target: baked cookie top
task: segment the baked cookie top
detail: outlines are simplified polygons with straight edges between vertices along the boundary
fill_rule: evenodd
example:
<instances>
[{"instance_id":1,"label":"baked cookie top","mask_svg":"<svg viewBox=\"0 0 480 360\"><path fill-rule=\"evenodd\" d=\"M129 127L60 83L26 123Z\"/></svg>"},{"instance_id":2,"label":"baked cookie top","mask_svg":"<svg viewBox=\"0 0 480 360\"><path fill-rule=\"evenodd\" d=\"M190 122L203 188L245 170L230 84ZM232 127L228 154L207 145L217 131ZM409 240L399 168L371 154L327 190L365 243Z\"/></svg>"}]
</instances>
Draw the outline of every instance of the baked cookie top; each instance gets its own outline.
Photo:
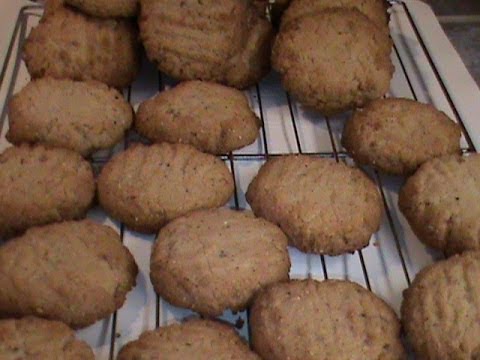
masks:
<instances>
[{"instance_id":1,"label":"baked cookie top","mask_svg":"<svg viewBox=\"0 0 480 360\"><path fill-rule=\"evenodd\" d=\"M447 156L434 159L423 164L415 174L409 178L401 190L399 196L399 206L418 238L427 245L450 254L458 253L468 250L480 250L480 155L473 154L467 157L455 156Z\"/></svg>"},{"instance_id":2,"label":"baked cookie top","mask_svg":"<svg viewBox=\"0 0 480 360\"><path fill-rule=\"evenodd\" d=\"M238 90L210 82L194 81L181 83L171 90L164 91L152 98L142 103L138 109L135 124L136 130L145 137L156 142L185 143L190 144L202 151L217 154L227 153L250 144L258 137L260 121L250 107L246 96Z\"/></svg>"},{"instance_id":3,"label":"baked cookie top","mask_svg":"<svg viewBox=\"0 0 480 360\"><path fill-rule=\"evenodd\" d=\"M287 247L288 239L279 228L263 219L255 218L251 212L236 211L224 208L194 212L174 220L161 229L152 252L150 272L152 282L155 289L163 298L177 306L189 308L207 316L219 316L227 309L238 311L246 308L257 291L268 284L288 279L290 263Z\"/></svg>"},{"instance_id":4,"label":"baked cookie top","mask_svg":"<svg viewBox=\"0 0 480 360\"><path fill-rule=\"evenodd\" d=\"M94 360L94 354L88 345L82 341L76 340L74 332L67 326L61 322L51 321L33 317L27 317L20 319L12 319L0 320L0 358L4 360L80 360Z\"/></svg>"},{"instance_id":5,"label":"baked cookie top","mask_svg":"<svg viewBox=\"0 0 480 360\"><path fill-rule=\"evenodd\" d=\"M163 360L183 360L187 359L208 360L214 359L223 360L260 360L260 358L248 348L247 344L242 340L231 326L212 320L198 320L197 319L187 321L181 324L175 324L159 328L154 331L149 331L142 334L138 340L131 342L122 348L118 356L117 360L127 360L156 358L160 353Z\"/></svg>"},{"instance_id":6,"label":"baked cookie top","mask_svg":"<svg viewBox=\"0 0 480 360\"><path fill-rule=\"evenodd\" d=\"M408 338L418 359L426 360L443 359L477 359L480 355L480 281L480 252L467 252L436 263L423 269L416 277L413 283L404 293L404 301L402 305L402 322Z\"/></svg>"},{"instance_id":7,"label":"baked cookie top","mask_svg":"<svg viewBox=\"0 0 480 360\"><path fill-rule=\"evenodd\" d=\"M194 210L219 207L225 204L233 194L234 186L232 175L225 164L218 158L212 155L203 153L189 145L161 143L148 146L136 144L113 158L104 166L98 179L98 194L100 203L105 210L115 218L125 223L128 227L141 232L156 232L169 221Z\"/></svg>"},{"instance_id":8,"label":"baked cookie top","mask_svg":"<svg viewBox=\"0 0 480 360\"><path fill-rule=\"evenodd\" d=\"M83 217L91 205L95 194L95 182L91 166L78 154L70 150L55 148L47 148L41 145L33 146L21 145L8 148L0 155L0 237L8 237L21 233L31 226L41 225L57 221L76 219Z\"/></svg>"},{"instance_id":9,"label":"baked cookie top","mask_svg":"<svg viewBox=\"0 0 480 360\"><path fill-rule=\"evenodd\" d=\"M408 175L412 173L423 163L432 158L452 154L460 154L460 144L461 130L460 126L452 121L447 115L431 106L411 100L397 98L373 100L362 109L357 109L352 117L345 125L342 138L342 144L357 162L369 165L387 173L399 175Z\"/></svg>"},{"instance_id":10,"label":"baked cookie top","mask_svg":"<svg viewBox=\"0 0 480 360\"><path fill-rule=\"evenodd\" d=\"M9 103L9 130L6 137L11 142L17 144L24 142L31 143L41 143L52 146L65 148L76 151L86 157L96 150L112 147L122 139L126 130L131 126L133 115L132 108L118 91L97 81L87 81L59 80L47 77L32 81L11 99Z\"/></svg>"},{"instance_id":11,"label":"baked cookie top","mask_svg":"<svg viewBox=\"0 0 480 360\"><path fill-rule=\"evenodd\" d=\"M54 2L48 6L48 11L37 27L33 28L24 45L24 58L28 71L33 78L49 76L56 78L67 78L77 80L97 80L117 88L128 86L135 78L140 66L140 51L137 32L134 23L128 20L120 19L104 19L92 17Z\"/></svg>"},{"instance_id":12,"label":"baked cookie top","mask_svg":"<svg viewBox=\"0 0 480 360\"><path fill-rule=\"evenodd\" d=\"M272 26L250 1L238 0L225 0L221 1L211 0L198 1L194 0L179 1L165 0L141 0L141 13L139 19L140 34L149 59L156 64L161 71L179 80L189 80L198 79L218 82L237 88L244 88L253 85L263 77L269 70L271 44L273 37Z\"/></svg>"},{"instance_id":13,"label":"baked cookie top","mask_svg":"<svg viewBox=\"0 0 480 360\"><path fill-rule=\"evenodd\" d=\"M337 0L332 2L331 0L293 0L281 19L281 25L284 26L296 19L323 11L327 9L336 8L352 8L356 9L368 17L373 23L382 28L387 28L388 24L387 2L383 0Z\"/></svg>"},{"instance_id":14,"label":"baked cookie top","mask_svg":"<svg viewBox=\"0 0 480 360\"><path fill-rule=\"evenodd\" d=\"M255 214L279 225L289 238L291 244L303 251L321 254L336 255L354 251L368 245L371 235L378 230L381 221L382 205L375 184L359 169L350 167L342 163L337 163L332 159L325 159L302 155L289 155L267 161L249 186L246 197Z\"/></svg>"},{"instance_id":15,"label":"baked cookie top","mask_svg":"<svg viewBox=\"0 0 480 360\"><path fill-rule=\"evenodd\" d=\"M65 3L77 8L82 11L88 14L93 16L110 18L115 17L131 17L136 15L139 9L139 0L65 0Z\"/></svg>"},{"instance_id":16,"label":"baked cookie top","mask_svg":"<svg viewBox=\"0 0 480 360\"><path fill-rule=\"evenodd\" d=\"M66 222L31 228L23 236L10 240L0 247L0 313L4 316L15 317L33 315L49 319L62 321L75 328L85 327L109 315L122 306L125 300L127 292L133 288L138 270L132 255L122 244L119 235L110 227L98 224L90 220L75 222Z\"/></svg>"},{"instance_id":17,"label":"baked cookie top","mask_svg":"<svg viewBox=\"0 0 480 360\"><path fill-rule=\"evenodd\" d=\"M332 8L309 15L298 17L282 27L275 41L272 53L272 65L281 75L283 86L302 103L315 109L328 116L356 107L365 105L370 100L382 97L389 89L390 82L394 69L390 56L392 42L387 32L377 26L358 10L345 8Z\"/></svg>"},{"instance_id":18,"label":"baked cookie top","mask_svg":"<svg viewBox=\"0 0 480 360\"><path fill-rule=\"evenodd\" d=\"M293 359L297 360L376 359L407 359L400 338L400 324L393 310L382 300L369 291L352 282L336 280L318 281L312 280L292 281L273 285L261 291L255 300L250 315L250 321L253 349L265 359L274 360Z\"/></svg>"}]
</instances>

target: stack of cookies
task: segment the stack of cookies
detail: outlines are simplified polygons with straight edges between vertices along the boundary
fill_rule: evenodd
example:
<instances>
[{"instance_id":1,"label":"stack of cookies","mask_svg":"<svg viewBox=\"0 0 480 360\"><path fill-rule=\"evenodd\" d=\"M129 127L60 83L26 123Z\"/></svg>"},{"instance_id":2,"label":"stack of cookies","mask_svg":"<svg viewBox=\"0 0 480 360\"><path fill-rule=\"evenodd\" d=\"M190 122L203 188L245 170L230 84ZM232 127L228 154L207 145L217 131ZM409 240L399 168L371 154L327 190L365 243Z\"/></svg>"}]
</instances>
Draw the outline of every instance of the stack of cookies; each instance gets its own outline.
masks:
<instances>
[{"instance_id":1,"label":"stack of cookies","mask_svg":"<svg viewBox=\"0 0 480 360\"><path fill-rule=\"evenodd\" d=\"M256 141L261 124L241 90L260 82L272 66L279 72L284 86L300 102L327 116L354 109L344 129L342 144L357 163L393 175L411 176L401 191L398 203L420 240L454 257L422 270L406 293L402 313L403 327L417 355L423 359L480 359L480 269L480 155L460 157L460 127L436 108L405 99L385 99L393 72L387 10L383 0L306 0L278 1L269 12L266 1L234 0L48 0L43 18L25 43L24 59L33 80L10 100L8 140L14 145L0 155L0 238L6 241L0 246L0 319L0 343L0 359L94 359L87 344L76 340L72 330L88 326L120 309L139 272L134 258L113 228L83 219L96 200L106 213L133 231L157 235L150 258L150 279L157 294L173 305L194 311L203 317L149 331L122 348L117 359L406 359L401 339L401 322L387 303L353 282L340 280L290 280L289 245L309 254L337 256L365 248L382 222L382 202L376 185L363 170L333 160L303 155L290 155L267 159L245 193L252 212L224 208L235 192L235 180L221 157ZM147 56L163 73L183 82L139 104L137 114L119 91L133 82L140 68L140 38ZM98 150L112 149L132 127L144 140L113 156L95 177L88 159ZM228 310L239 311L250 309L252 350L228 324L214 319ZM280 23L276 38L266 12Z\"/></svg>"}]
</instances>

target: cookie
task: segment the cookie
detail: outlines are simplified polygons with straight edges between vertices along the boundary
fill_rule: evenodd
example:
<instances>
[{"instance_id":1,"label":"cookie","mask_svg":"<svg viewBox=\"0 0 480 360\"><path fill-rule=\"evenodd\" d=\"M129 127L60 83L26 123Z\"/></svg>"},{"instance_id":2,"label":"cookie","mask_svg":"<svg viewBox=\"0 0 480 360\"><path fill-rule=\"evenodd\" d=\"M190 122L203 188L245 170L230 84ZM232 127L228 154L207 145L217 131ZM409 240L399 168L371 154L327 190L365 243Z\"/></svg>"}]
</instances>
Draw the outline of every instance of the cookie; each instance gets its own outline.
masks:
<instances>
[{"instance_id":1,"label":"cookie","mask_svg":"<svg viewBox=\"0 0 480 360\"><path fill-rule=\"evenodd\" d=\"M21 233L30 227L58 221L76 219L84 217L92 203L95 193L95 182L91 166L79 155L69 150L61 149L50 149L40 145L36 146L21 145L17 147L10 147L0 155L0 238L6 238Z\"/></svg>"},{"instance_id":2,"label":"cookie","mask_svg":"<svg viewBox=\"0 0 480 360\"><path fill-rule=\"evenodd\" d=\"M446 115L432 106L405 99L392 99L375 100L368 104L362 109L357 109L352 117L346 124L343 132L342 143L357 163L370 165L379 170L393 175L408 175L414 172L422 163L439 156L453 154L460 154L460 148L461 128Z\"/></svg>"},{"instance_id":3,"label":"cookie","mask_svg":"<svg viewBox=\"0 0 480 360\"><path fill-rule=\"evenodd\" d=\"M356 9L334 8L297 18L282 27L275 41L272 53L272 66L280 73L283 86L303 104L311 107L328 116L364 105L369 101L381 97L388 91L394 68L390 58L392 42L388 34ZM321 44L321 46L312 46L312 44Z\"/></svg>"},{"instance_id":4,"label":"cookie","mask_svg":"<svg viewBox=\"0 0 480 360\"><path fill-rule=\"evenodd\" d=\"M271 25L250 1L238 0L226 0L222 1L210 0L199 1L193 0L180 1L162 0L141 0L141 10L139 20L140 33L148 58L157 65L160 71L180 80L192 80L196 79L212 81L238 88L245 88L258 82L269 71L269 62L273 31Z\"/></svg>"},{"instance_id":5,"label":"cookie","mask_svg":"<svg viewBox=\"0 0 480 360\"><path fill-rule=\"evenodd\" d=\"M59 6L53 8L30 33L24 45L24 58L28 71L33 78L49 76L56 78L67 78L75 80L97 80L114 87L121 88L129 85L135 78L140 66L139 47L135 25L130 20L112 19L101 19L88 16L66 7Z\"/></svg>"},{"instance_id":6,"label":"cookie","mask_svg":"<svg viewBox=\"0 0 480 360\"><path fill-rule=\"evenodd\" d=\"M290 262L287 247L288 239L278 227L262 219L255 218L251 212L243 212L222 208L195 212L184 217L178 218L168 224L160 231L153 249L151 258L150 275L154 288L159 295L174 305L191 309L203 315L213 317L221 315L227 308L233 311L244 310L249 304L254 294L263 287L269 284L289 279Z\"/></svg>"},{"instance_id":7,"label":"cookie","mask_svg":"<svg viewBox=\"0 0 480 360\"><path fill-rule=\"evenodd\" d=\"M415 174L409 178L401 190L399 196L399 206L418 238L427 245L450 255L468 250L480 250L480 155L476 154L467 157L449 156L434 159L423 164Z\"/></svg>"},{"instance_id":8,"label":"cookie","mask_svg":"<svg viewBox=\"0 0 480 360\"><path fill-rule=\"evenodd\" d=\"M133 115L132 108L118 91L99 82L93 81L82 82L69 80L59 80L51 78L42 78L31 82L11 99L9 103L9 130L6 136L9 141L14 144L27 143L40 143L56 147L66 148L77 152L84 156L88 156L97 150L110 148L119 142L123 137L126 130L131 126Z\"/></svg>"},{"instance_id":9,"label":"cookie","mask_svg":"<svg viewBox=\"0 0 480 360\"><path fill-rule=\"evenodd\" d=\"M391 360L407 359L400 338L400 324L394 311L381 299L359 285L349 281L329 280L320 282L313 280L293 281L276 284L260 292L256 298L250 313L251 340L254 349L264 360L277 360L290 359L294 360L351 359Z\"/></svg>"},{"instance_id":10,"label":"cookie","mask_svg":"<svg viewBox=\"0 0 480 360\"><path fill-rule=\"evenodd\" d=\"M249 186L246 197L255 214L279 225L289 238L290 244L305 252L310 252L319 254L338 255L357 250L368 245L371 235L378 230L381 221L382 205L376 186L361 170L349 167L342 163L337 163L333 160L300 155L289 155L267 161Z\"/></svg>"},{"instance_id":11,"label":"cookie","mask_svg":"<svg viewBox=\"0 0 480 360\"><path fill-rule=\"evenodd\" d=\"M404 299L401 310L403 327L415 353L417 359L423 360L450 359L480 359L480 323L479 319L480 309L480 252L468 252L434 264L423 269L416 277L413 283L404 293Z\"/></svg>"},{"instance_id":12,"label":"cookie","mask_svg":"<svg viewBox=\"0 0 480 360\"><path fill-rule=\"evenodd\" d=\"M105 165L98 179L98 196L101 205L110 215L124 223L133 230L147 233L156 232L169 221L195 210L219 207L225 204L233 194L234 188L233 178L225 164L219 159L212 155L202 153L189 145L161 143L148 146L137 144L116 156Z\"/></svg>"},{"instance_id":13,"label":"cookie","mask_svg":"<svg viewBox=\"0 0 480 360\"><path fill-rule=\"evenodd\" d=\"M91 348L84 342L76 339L73 331L67 326L60 322L46 320L34 317L27 317L20 319L14 319L0 320L0 358L6 360L50 360L54 359L71 360L94 360L95 358Z\"/></svg>"},{"instance_id":14,"label":"cookie","mask_svg":"<svg viewBox=\"0 0 480 360\"><path fill-rule=\"evenodd\" d=\"M245 360L260 360L260 358L248 348L247 344L242 340L231 326L212 320L199 320L196 319L187 321L182 324L174 324L160 328L154 331L148 331L142 334L138 340L129 343L122 348L116 360L125 360L148 359L158 358L161 353L161 360L183 360L187 359L206 360L216 359L217 360L228 360L232 359Z\"/></svg>"},{"instance_id":15,"label":"cookie","mask_svg":"<svg viewBox=\"0 0 480 360\"><path fill-rule=\"evenodd\" d=\"M365 15L379 27L388 31L388 23L387 2L383 0L338 0L333 2L330 0L293 0L282 18L281 24L284 26L295 20L305 16L308 16L332 8L339 8L356 9Z\"/></svg>"},{"instance_id":16,"label":"cookie","mask_svg":"<svg viewBox=\"0 0 480 360\"><path fill-rule=\"evenodd\" d=\"M69 0L65 0L65 3L70 5L80 10L85 13L93 16L110 18L113 17L131 17L137 14L139 7L139 0Z\"/></svg>"},{"instance_id":17,"label":"cookie","mask_svg":"<svg viewBox=\"0 0 480 360\"><path fill-rule=\"evenodd\" d=\"M260 120L251 110L246 96L240 91L213 83L198 81L182 82L174 88L160 93L151 99L142 103L138 109L135 124L136 131L153 142L183 143L190 144L202 151L217 154L227 153L253 143L259 135Z\"/></svg>"},{"instance_id":18,"label":"cookie","mask_svg":"<svg viewBox=\"0 0 480 360\"><path fill-rule=\"evenodd\" d=\"M133 288L138 270L132 255L122 244L119 236L112 228L87 220L76 222L64 222L30 229L22 236L11 240L0 247L0 317L18 317L32 315L44 318L61 321L75 328L82 328L108 316L123 305L127 293Z\"/></svg>"}]
</instances>

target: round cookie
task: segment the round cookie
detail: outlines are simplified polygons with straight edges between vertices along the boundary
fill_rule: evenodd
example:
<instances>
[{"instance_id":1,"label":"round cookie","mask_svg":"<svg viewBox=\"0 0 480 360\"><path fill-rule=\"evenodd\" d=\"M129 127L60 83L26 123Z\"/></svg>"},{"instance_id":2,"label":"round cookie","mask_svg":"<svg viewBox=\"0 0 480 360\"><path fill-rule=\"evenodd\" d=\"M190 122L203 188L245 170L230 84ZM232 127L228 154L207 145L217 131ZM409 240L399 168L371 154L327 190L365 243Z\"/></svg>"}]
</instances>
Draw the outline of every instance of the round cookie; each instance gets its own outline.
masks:
<instances>
[{"instance_id":1,"label":"round cookie","mask_svg":"<svg viewBox=\"0 0 480 360\"><path fill-rule=\"evenodd\" d=\"M423 269L416 277L413 283L404 293L404 301L402 305L402 323L407 336L418 359L423 360L450 359L480 359L480 285L480 252L476 251L462 254L434 264Z\"/></svg>"},{"instance_id":2,"label":"round cookie","mask_svg":"<svg viewBox=\"0 0 480 360\"><path fill-rule=\"evenodd\" d=\"M422 165L416 173L408 179L399 194L399 206L418 238L427 245L450 254L460 253L467 250L480 250L480 154L473 154L467 157L455 156L447 156L431 160Z\"/></svg>"},{"instance_id":3,"label":"round cookie","mask_svg":"<svg viewBox=\"0 0 480 360\"><path fill-rule=\"evenodd\" d=\"M276 284L260 292L256 298L250 313L251 340L254 350L265 360L322 360L351 359L394 360L407 359L400 338L400 324L394 311L382 300L359 285L349 281L329 280L320 282L313 280L298 280Z\"/></svg>"},{"instance_id":4,"label":"round cookie","mask_svg":"<svg viewBox=\"0 0 480 360\"><path fill-rule=\"evenodd\" d=\"M381 28L385 28L388 32L388 23L387 2L384 0L337 0L333 2L330 0L293 0L281 20L281 25L285 26L291 22L302 17L311 15L332 8L352 8L356 9L365 15L374 23Z\"/></svg>"},{"instance_id":5,"label":"round cookie","mask_svg":"<svg viewBox=\"0 0 480 360\"><path fill-rule=\"evenodd\" d=\"M250 108L246 96L238 90L213 83L198 81L190 81L181 83L171 90L164 91L141 104L137 112L135 127L138 133L155 142L185 143L191 145L202 151L215 154L227 153L253 143L259 135L260 120Z\"/></svg>"},{"instance_id":6,"label":"round cookie","mask_svg":"<svg viewBox=\"0 0 480 360\"><path fill-rule=\"evenodd\" d=\"M342 138L342 144L356 161L361 164L370 165L381 171L391 174L400 175L408 175L412 173L423 163L435 157L452 154L460 154L460 143L461 131L460 126L455 123L446 115L432 106L405 99L392 99L377 99L367 104L365 108L356 110L353 116L345 125Z\"/></svg>"},{"instance_id":7,"label":"round cookie","mask_svg":"<svg viewBox=\"0 0 480 360\"><path fill-rule=\"evenodd\" d=\"M272 66L280 73L283 86L302 103L315 109L327 116L336 114L363 105L369 101L383 96L388 90L394 69L390 57L392 42L387 32L372 23L366 16L356 9L334 8L306 16L301 16L282 27L275 41L272 54ZM314 47L313 44L322 44Z\"/></svg>"},{"instance_id":8,"label":"round cookie","mask_svg":"<svg viewBox=\"0 0 480 360\"><path fill-rule=\"evenodd\" d=\"M251 212L242 212L221 208L195 212L172 221L161 230L153 249L151 258L150 275L154 288L159 295L174 305L191 309L205 316L215 317L220 315L227 309L234 311L244 310L249 304L254 294L263 287L269 284L289 279L290 262L287 247L288 239L278 227L262 219L255 218Z\"/></svg>"},{"instance_id":9,"label":"round cookie","mask_svg":"<svg viewBox=\"0 0 480 360\"><path fill-rule=\"evenodd\" d=\"M80 360L94 360L95 358L91 348L83 341L76 340L74 332L63 323L55 321L51 321L33 317L27 317L20 319L14 319L0 320L0 358L4 360Z\"/></svg>"},{"instance_id":10,"label":"round cookie","mask_svg":"<svg viewBox=\"0 0 480 360\"><path fill-rule=\"evenodd\" d=\"M289 238L290 244L305 252L310 252L319 254L338 255L357 250L368 245L371 235L378 230L381 221L382 205L376 186L361 170L349 167L342 163L337 163L333 160L300 155L291 155L276 158L265 163L249 186L246 197L255 214L279 225Z\"/></svg>"},{"instance_id":11,"label":"round cookie","mask_svg":"<svg viewBox=\"0 0 480 360\"><path fill-rule=\"evenodd\" d=\"M31 315L64 322L74 328L86 327L111 314L123 305L127 293L133 288L138 270L132 255L122 244L119 236L112 228L87 220L76 222L66 222L31 228L22 236L11 240L0 247L0 317L18 317Z\"/></svg>"},{"instance_id":12,"label":"round cookie","mask_svg":"<svg viewBox=\"0 0 480 360\"><path fill-rule=\"evenodd\" d=\"M183 360L187 359L206 360L229 360L233 359L240 360L261 360L258 356L248 348L247 344L242 340L231 326L212 320L201 320L193 319L180 324L175 324L164 327L161 327L154 331L148 331L142 334L138 340L129 343L122 348L116 360L125 360L148 359L158 358L161 353L161 360Z\"/></svg>"},{"instance_id":13,"label":"round cookie","mask_svg":"<svg viewBox=\"0 0 480 360\"><path fill-rule=\"evenodd\" d=\"M258 82L269 71L271 45L273 38L273 30L270 24L250 1L238 0L207 0L201 1L191 0L181 1L159 0L141 0L141 13L139 19L140 33L148 58L157 65L160 71L180 80L191 80L198 79L212 81L238 88L246 88Z\"/></svg>"},{"instance_id":14,"label":"round cookie","mask_svg":"<svg viewBox=\"0 0 480 360\"><path fill-rule=\"evenodd\" d=\"M0 238L6 238L21 233L30 227L59 221L76 219L84 217L94 198L95 192L95 179L90 164L76 153L65 149L47 148L41 145L34 146L23 145L7 148L0 156Z\"/></svg>"},{"instance_id":15,"label":"round cookie","mask_svg":"<svg viewBox=\"0 0 480 360\"><path fill-rule=\"evenodd\" d=\"M124 223L133 230L147 233L156 232L169 221L195 210L219 207L227 203L234 191L234 185L232 176L225 164L219 159L212 155L203 153L189 145L161 143L148 146L137 144L116 156L105 165L98 179L98 195L100 204L110 215Z\"/></svg>"},{"instance_id":16,"label":"round cookie","mask_svg":"<svg viewBox=\"0 0 480 360\"><path fill-rule=\"evenodd\" d=\"M140 66L139 46L135 25L128 20L116 19L101 19L88 16L66 7L50 5L48 16L43 17L39 25L32 30L24 45L24 58L28 71L33 79L48 76L56 78L67 78L75 80L97 80L117 88L127 87L135 78Z\"/></svg>"},{"instance_id":17,"label":"round cookie","mask_svg":"<svg viewBox=\"0 0 480 360\"><path fill-rule=\"evenodd\" d=\"M122 139L126 130L131 126L133 115L132 108L118 91L99 82L93 81L82 82L69 80L59 80L52 78L42 78L31 82L12 98L9 103L9 130L6 136L9 141L14 144L27 143L40 143L56 147L62 147L78 152L85 157L97 150L110 148Z\"/></svg>"},{"instance_id":18,"label":"round cookie","mask_svg":"<svg viewBox=\"0 0 480 360\"><path fill-rule=\"evenodd\" d=\"M136 15L138 11L139 7L139 0L70 0L65 0L65 3L77 8L82 11L90 15L100 17L105 17L109 18L114 17L131 17Z\"/></svg>"}]
</instances>

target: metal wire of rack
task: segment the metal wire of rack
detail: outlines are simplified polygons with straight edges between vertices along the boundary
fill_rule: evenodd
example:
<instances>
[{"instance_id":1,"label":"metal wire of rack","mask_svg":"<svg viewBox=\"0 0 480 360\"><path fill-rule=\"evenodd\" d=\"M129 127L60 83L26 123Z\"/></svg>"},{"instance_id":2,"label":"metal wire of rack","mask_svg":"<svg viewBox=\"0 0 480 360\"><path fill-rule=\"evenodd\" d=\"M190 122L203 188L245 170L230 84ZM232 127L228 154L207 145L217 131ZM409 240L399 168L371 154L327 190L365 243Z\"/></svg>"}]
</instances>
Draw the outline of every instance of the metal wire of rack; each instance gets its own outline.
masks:
<instances>
[{"instance_id":1,"label":"metal wire of rack","mask_svg":"<svg viewBox=\"0 0 480 360\"><path fill-rule=\"evenodd\" d=\"M267 121L265 113L264 100L265 95L262 91L262 85L258 83L249 93L254 102L262 124L260 137L261 141L260 151L224 154L220 156L230 167L234 181L235 189L232 207L236 209L242 209L239 190L237 164L244 162L255 161L264 162L273 157L295 153L310 156L329 158L335 161L353 162L344 150L340 148L335 140L334 125L336 119L318 117L318 121L324 121L328 132L331 151L306 151L299 132L299 124L298 105L287 92L285 95L296 150L289 152L272 152L268 139ZM421 46L424 55L427 59L430 67L457 122L461 125L467 146L462 149L465 154L472 153L477 151L467 131L462 118L431 56L408 7L402 0L390 1L402 7L415 34L416 40ZM396 224L394 218L395 209L392 209L388 201L384 182L381 175L375 171L371 177L376 183L382 199L388 227L391 232L406 283L410 285L413 275L409 271L405 254L402 245L401 229ZM398 61L397 71L400 71L407 82L411 98L419 100L406 65L398 45L394 40L393 55ZM26 24L28 16L40 16L30 10L38 10L39 6L29 6L23 8L19 14L15 28L15 34L19 34L20 39L19 48L27 34ZM118 351L117 340L117 312L111 316L108 358L113 359ZM363 250L358 250L356 255L360 264L365 286L372 291L372 280L369 270L369 265L364 256ZM155 326L158 327L162 325L162 299L156 295ZM112 153L107 154L103 153L93 158L92 163L99 168L111 157ZM10 96L13 92L15 80L18 74L20 63L20 57L17 53L13 79L8 89ZM326 256L320 255L321 270L324 279L329 279L329 271ZM306 259L308 272L306 276L313 276L311 271L313 258L317 255L308 255ZM165 87L163 76L158 73L158 91L163 91ZM128 136L118 151L127 149L133 136ZM131 86L125 92L126 99L135 106L131 99L133 90ZM6 117L6 106L1 110L0 125L2 125ZM124 241L126 229L124 225L120 224L119 228L122 240ZM8 49L7 59L13 54L14 44L13 39ZM0 74L0 82L4 79L6 65Z\"/></svg>"}]
</instances>

